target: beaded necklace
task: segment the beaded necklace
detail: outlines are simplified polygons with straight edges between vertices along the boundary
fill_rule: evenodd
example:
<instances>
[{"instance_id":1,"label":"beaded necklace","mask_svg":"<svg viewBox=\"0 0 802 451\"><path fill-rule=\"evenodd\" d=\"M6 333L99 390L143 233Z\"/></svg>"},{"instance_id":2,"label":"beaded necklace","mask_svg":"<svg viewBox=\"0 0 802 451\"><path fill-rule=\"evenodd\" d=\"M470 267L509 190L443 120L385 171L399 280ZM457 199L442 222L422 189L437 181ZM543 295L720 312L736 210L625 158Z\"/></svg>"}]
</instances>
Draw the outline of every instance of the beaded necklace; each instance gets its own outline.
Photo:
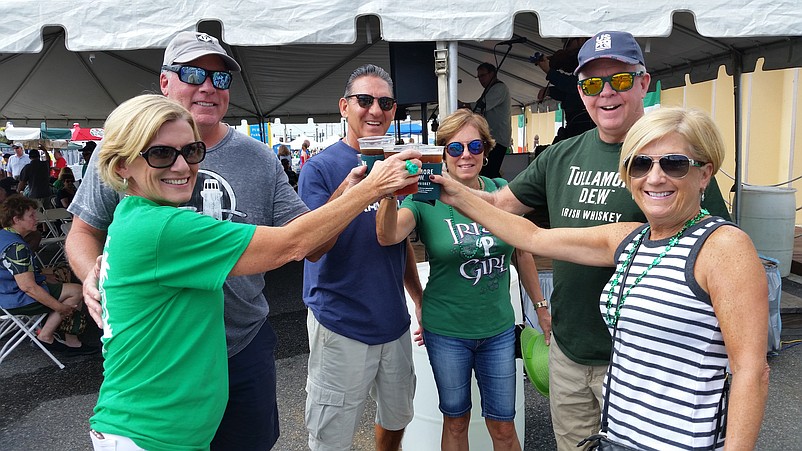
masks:
<instances>
[{"instance_id":1,"label":"beaded necklace","mask_svg":"<svg viewBox=\"0 0 802 451\"><path fill-rule=\"evenodd\" d=\"M620 311L632 289L642 280L651 269L660 263L662 259L679 241L681 237L686 230L699 222L702 218L710 213L703 207L698 214L686 222L680 231L669 239L668 243L660 253L636 279L630 287L622 294L625 281L622 281L622 275L629 270L634 256L650 226L646 226L635 238L632 246L625 256L625 260L618 268L611 282L607 297L605 319L610 328L616 325L620 315ZM622 285L619 291L619 299L613 314L612 301L614 288L620 284Z\"/></svg>"},{"instance_id":2,"label":"beaded necklace","mask_svg":"<svg viewBox=\"0 0 802 451\"><path fill-rule=\"evenodd\" d=\"M478 247L475 239L473 242L473 249L471 253L470 253L465 249L463 241L461 237L459 237L459 232L457 227L455 227L456 224L453 207L448 204L448 208L451 221L450 226L452 229L454 237L458 237L457 239L457 243L459 250L460 255L466 260L474 258L479 250L479 245ZM480 191L484 191L484 183L481 176L478 178L479 188Z\"/></svg>"}]
</instances>

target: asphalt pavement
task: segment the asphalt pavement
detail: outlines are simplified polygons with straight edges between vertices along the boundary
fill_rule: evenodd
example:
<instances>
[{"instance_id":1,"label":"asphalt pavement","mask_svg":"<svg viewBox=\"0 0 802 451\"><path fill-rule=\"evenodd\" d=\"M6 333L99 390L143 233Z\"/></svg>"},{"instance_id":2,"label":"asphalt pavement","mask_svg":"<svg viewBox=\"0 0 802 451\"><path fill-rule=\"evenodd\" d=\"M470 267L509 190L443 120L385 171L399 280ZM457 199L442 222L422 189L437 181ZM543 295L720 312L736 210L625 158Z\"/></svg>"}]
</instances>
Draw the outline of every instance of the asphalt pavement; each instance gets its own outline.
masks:
<instances>
[{"instance_id":1,"label":"asphalt pavement","mask_svg":"<svg viewBox=\"0 0 802 451\"><path fill-rule=\"evenodd\" d=\"M0 451L53 450L92 450L88 434L88 424L102 379L102 359L99 355L64 358L65 369L61 370L37 348L24 344L0 364ZM271 322L279 338L277 353L277 383L282 435L274 450L307 450L303 414L306 393L304 389L308 351L305 320L306 311L300 299L301 264L292 263L269 274L267 292L271 300ZM771 370L768 404L757 448L761 450L802 450L802 371L802 347L791 344L776 355L768 357ZM535 391L527 380L525 386L525 450L551 450L555 448L552 436L548 401ZM373 417L376 409L368 405L352 449L373 450ZM799 329L790 329L782 339L800 339Z\"/></svg>"}]
</instances>

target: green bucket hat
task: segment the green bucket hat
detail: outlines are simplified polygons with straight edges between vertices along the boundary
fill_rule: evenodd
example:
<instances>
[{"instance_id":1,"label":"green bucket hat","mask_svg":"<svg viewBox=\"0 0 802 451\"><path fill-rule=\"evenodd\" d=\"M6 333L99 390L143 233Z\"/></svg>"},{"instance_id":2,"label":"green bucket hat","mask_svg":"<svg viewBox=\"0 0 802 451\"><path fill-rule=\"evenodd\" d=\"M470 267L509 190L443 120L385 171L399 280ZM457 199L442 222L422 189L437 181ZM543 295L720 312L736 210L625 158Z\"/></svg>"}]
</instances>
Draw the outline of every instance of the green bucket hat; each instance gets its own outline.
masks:
<instances>
[{"instance_id":1,"label":"green bucket hat","mask_svg":"<svg viewBox=\"0 0 802 451\"><path fill-rule=\"evenodd\" d=\"M549 349L545 342L545 338L543 334L535 329L527 326L521 333L521 350L525 369L529 379L537 391L545 397L549 397L549 378L548 359Z\"/></svg>"}]
</instances>

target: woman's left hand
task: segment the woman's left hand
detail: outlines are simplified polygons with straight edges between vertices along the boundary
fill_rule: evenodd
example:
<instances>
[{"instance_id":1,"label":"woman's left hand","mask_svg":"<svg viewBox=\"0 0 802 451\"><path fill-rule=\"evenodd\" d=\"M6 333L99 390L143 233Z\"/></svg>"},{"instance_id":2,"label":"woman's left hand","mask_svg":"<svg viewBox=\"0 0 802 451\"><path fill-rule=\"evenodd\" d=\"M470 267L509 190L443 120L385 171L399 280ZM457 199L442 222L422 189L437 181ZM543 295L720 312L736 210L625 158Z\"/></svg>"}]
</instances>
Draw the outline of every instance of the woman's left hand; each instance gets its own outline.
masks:
<instances>
[{"instance_id":1,"label":"woman's left hand","mask_svg":"<svg viewBox=\"0 0 802 451\"><path fill-rule=\"evenodd\" d=\"M415 313L418 323L418 327L413 334L413 340L417 346L425 346L423 334L422 320L422 309L420 305L415 306Z\"/></svg>"}]
</instances>

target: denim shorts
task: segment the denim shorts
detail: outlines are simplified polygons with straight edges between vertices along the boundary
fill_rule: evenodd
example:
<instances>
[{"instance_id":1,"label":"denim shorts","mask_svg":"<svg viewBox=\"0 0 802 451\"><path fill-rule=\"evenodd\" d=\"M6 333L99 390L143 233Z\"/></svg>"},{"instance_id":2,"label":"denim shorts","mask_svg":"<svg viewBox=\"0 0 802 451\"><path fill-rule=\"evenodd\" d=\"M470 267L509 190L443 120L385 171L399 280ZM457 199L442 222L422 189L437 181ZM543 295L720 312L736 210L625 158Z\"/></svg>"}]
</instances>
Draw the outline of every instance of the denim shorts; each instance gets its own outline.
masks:
<instances>
[{"instance_id":1,"label":"denim shorts","mask_svg":"<svg viewBox=\"0 0 802 451\"><path fill-rule=\"evenodd\" d=\"M481 398L482 416L488 419L499 421L513 421L515 417L516 371L514 345L515 341L514 326L496 336L480 339L467 339L445 336L424 330L424 339L439 395L439 408L443 415L450 417L460 417L471 411L471 376L474 371Z\"/></svg>"}]
</instances>

